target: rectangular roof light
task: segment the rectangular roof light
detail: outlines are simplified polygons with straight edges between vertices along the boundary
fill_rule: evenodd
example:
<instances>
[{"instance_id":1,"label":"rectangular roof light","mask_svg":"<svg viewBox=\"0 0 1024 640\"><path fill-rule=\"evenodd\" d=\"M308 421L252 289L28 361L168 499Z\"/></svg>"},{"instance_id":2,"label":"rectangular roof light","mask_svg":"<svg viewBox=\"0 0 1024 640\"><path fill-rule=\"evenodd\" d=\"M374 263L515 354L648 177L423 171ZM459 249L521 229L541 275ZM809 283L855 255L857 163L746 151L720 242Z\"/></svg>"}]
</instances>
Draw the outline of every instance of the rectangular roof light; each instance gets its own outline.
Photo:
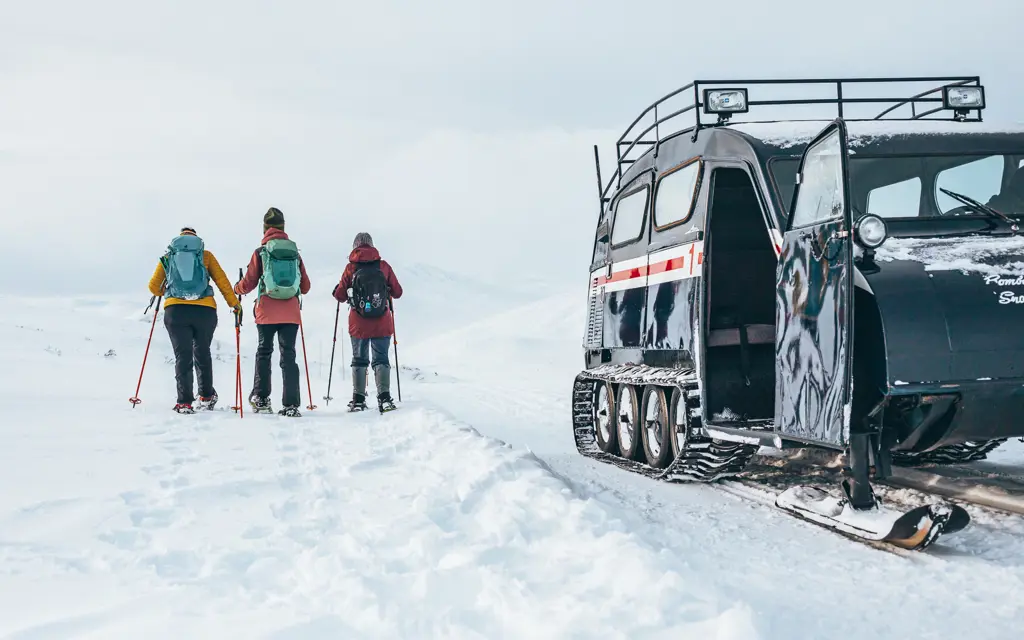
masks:
<instances>
[{"instance_id":1,"label":"rectangular roof light","mask_svg":"<svg viewBox=\"0 0 1024 640\"><path fill-rule=\"evenodd\" d=\"M964 110L975 109L985 109L985 103L984 88L981 86L945 86L942 92L944 109Z\"/></svg>"},{"instance_id":2,"label":"rectangular roof light","mask_svg":"<svg viewBox=\"0 0 1024 640\"><path fill-rule=\"evenodd\" d=\"M705 89L703 93L704 110L705 114L719 114L746 113L749 109L747 95L747 89L743 88Z\"/></svg>"}]
</instances>

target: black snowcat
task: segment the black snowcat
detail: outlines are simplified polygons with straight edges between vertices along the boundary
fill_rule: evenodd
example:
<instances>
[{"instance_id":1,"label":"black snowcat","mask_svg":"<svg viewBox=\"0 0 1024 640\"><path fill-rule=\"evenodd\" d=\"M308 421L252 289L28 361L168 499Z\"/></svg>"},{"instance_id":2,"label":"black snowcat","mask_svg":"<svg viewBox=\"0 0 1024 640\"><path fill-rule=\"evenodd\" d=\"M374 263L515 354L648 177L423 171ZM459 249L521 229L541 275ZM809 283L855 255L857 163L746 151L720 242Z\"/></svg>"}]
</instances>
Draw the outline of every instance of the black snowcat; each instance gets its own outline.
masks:
<instances>
[{"instance_id":1,"label":"black snowcat","mask_svg":"<svg viewBox=\"0 0 1024 640\"><path fill-rule=\"evenodd\" d=\"M595 145L600 207L590 269L584 342L585 366L573 385L573 424L580 453L659 479L709 481L741 473L760 447L832 449L846 458L839 497L807 485L792 487L776 497L778 507L850 535L918 550L970 522L964 509L936 502L903 512L882 506L869 481L889 477L892 465L957 464L979 459L1008 438L1024 436L1024 246L1019 227L1024 211L1024 129L984 124L985 92L978 77L693 81L646 108L616 142L616 170L605 186ZM753 113L775 110L785 118L737 122ZM825 120L794 117L823 106L831 111Z\"/></svg>"}]
</instances>

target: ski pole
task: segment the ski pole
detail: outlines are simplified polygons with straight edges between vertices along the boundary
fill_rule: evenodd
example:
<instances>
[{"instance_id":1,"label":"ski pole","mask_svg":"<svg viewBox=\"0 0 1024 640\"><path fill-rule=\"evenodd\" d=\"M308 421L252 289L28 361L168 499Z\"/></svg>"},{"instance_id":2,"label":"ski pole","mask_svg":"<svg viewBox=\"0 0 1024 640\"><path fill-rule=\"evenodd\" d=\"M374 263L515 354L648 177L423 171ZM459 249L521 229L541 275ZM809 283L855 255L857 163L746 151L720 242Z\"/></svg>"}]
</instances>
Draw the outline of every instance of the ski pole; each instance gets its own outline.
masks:
<instances>
[{"instance_id":1,"label":"ski pole","mask_svg":"<svg viewBox=\"0 0 1024 640\"><path fill-rule=\"evenodd\" d=\"M398 395L398 399L401 403L400 365L399 363L398 348L397 332L395 329L393 339L394 339L395 359L396 363L395 369ZM394 319L394 313L393 298L389 298L392 314Z\"/></svg>"},{"instance_id":2,"label":"ski pole","mask_svg":"<svg viewBox=\"0 0 1024 640\"><path fill-rule=\"evenodd\" d=\"M340 300L337 305L333 339L331 356L330 360L329 377L327 393L324 398L328 406L331 399L330 392L333 373L333 366L336 344L337 346L337 332L340 313Z\"/></svg>"},{"instance_id":3,"label":"ski pole","mask_svg":"<svg viewBox=\"0 0 1024 640\"><path fill-rule=\"evenodd\" d=\"M240 348L240 329L242 322L240 314L235 313L236 345L236 390L235 397L236 405L231 408L238 412L240 418L243 418L243 411L241 379ZM239 267L239 283L243 277L243 270ZM241 300L239 300L239 305L241 304Z\"/></svg>"},{"instance_id":4,"label":"ski pole","mask_svg":"<svg viewBox=\"0 0 1024 640\"><path fill-rule=\"evenodd\" d=\"M299 320L299 325L302 344L304 362L307 380L307 392L309 397L310 403L306 408L312 412L316 407L312 402L312 397L310 380L308 368L308 360L306 354L306 349L304 337L304 331L301 316L301 303L300 301Z\"/></svg>"},{"instance_id":5,"label":"ski pole","mask_svg":"<svg viewBox=\"0 0 1024 640\"><path fill-rule=\"evenodd\" d=\"M134 396L129 399L133 408L142 401L138 396L146 362L148 358L148 354L159 311L159 304L162 299L162 294L159 296L152 296L149 304L144 313L148 313L149 309L153 307L155 300L156 304L156 308L154 312L154 316L145 351L136 391Z\"/></svg>"},{"instance_id":6,"label":"ski pole","mask_svg":"<svg viewBox=\"0 0 1024 640\"><path fill-rule=\"evenodd\" d=\"M235 393L236 406L232 408L238 412L241 419L243 416L241 377L240 348L240 328L241 324L240 319L236 318L236 395Z\"/></svg>"}]
</instances>

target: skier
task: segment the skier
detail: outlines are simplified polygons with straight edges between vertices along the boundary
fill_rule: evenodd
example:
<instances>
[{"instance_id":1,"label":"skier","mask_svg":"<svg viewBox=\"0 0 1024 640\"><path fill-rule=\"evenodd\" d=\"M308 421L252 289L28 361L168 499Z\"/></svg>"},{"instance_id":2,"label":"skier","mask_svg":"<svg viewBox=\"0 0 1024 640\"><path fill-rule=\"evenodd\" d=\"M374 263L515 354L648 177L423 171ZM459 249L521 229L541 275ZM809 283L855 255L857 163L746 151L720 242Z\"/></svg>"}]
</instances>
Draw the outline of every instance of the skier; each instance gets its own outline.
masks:
<instances>
[{"instance_id":1,"label":"skier","mask_svg":"<svg viewBox=\"0 0 1024 640\"><path fill-rule=\"evenodd\" d=\"M169 335L175 359L175 375L178 398L173 410L182 414L194 414L193 368L198 369L198 386L200 409L212 410L219 398L214 387L211 345L217 324L216 302L210 281L211 277L227 304L240 316L242 309L227 277L213 254L205 249L204 243L193 228L185 226L169 245L166 253L159 261L148 287L152 294L165 296L164 311L164 323Z\"/></svg>"},{"instance_id":2,"label":"skier","mask_svg":"<svg viewBox=\"0 0 1024 640\"><path fill-rule=\"evenodd\" d=\"M250 404L256 413L271 413L272 409L270 400L271 388L271 363L276 335L280 349L280 363L283 381L282 408L278 414L289 417L300 417L300 373L296 358L296 340L301 320L299 296L307 294L310 288L310 281L297 247L284 231L285 222L283 212L272 206L264 216L263 225L264 236L260 247L254 251L244 276L234 287L235 294L244 295L258 288L258 296L254 306L254 315L259 337L256 359L254 385L249 397Z\"/></svg>"},{"instance_id":3,"label":"skier","mask_svg":"<svg viewBox=\"0 0 1024 640\"><path fill-rule=\"evenodd\" d=\"M381 259L369 233L360 233L355 236L349 261L333 294L337 301L350 303L349 329L353 350L352 366L353 374L353 397L348 406L350 411L365 410L367 367L372 362L377 391L378 407L382 413L396 408L390 393L390 366L388 354L394 330L394 322L389 299L401 297L403 290L390 265Z\"/></svg>"}]
</instances>

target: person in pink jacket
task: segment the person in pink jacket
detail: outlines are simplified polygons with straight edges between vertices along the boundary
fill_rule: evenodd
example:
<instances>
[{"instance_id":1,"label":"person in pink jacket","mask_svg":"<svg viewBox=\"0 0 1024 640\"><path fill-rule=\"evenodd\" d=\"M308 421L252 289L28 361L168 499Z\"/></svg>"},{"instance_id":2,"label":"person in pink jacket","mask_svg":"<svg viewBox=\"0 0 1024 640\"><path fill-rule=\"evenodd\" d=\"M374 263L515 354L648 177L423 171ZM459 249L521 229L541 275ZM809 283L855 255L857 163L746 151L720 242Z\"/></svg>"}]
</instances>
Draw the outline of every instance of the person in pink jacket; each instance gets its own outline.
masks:
<instances>
[{"instance_id":1,"label":"person in pink jacket","mask_svg":"<svg viewBox=\"0 0 1024 640\"><path fill-rule=\"evenodd\" d=\"M253 310L259 337L256 358L254 385L249 397L250 404L256 412L272 412L270 399L271 391L271 361L276 335L280 348L280 363L283 378L282 409L279 414L295 418L301 415L298 409L301 402L300 373L296 358L296 342L300 321L300 304L298 295L289 299L277 299L261 294ZM244 276L234 287L236 295L244 295L263 285L263 267L260 248L253 253ZM273 239L289 239L284 230L284 215L278 208L271 207L265 215L263 223L264 236L261 243L261 248ZM299 256L300 281L299 293L304 296L310 289L310 283L303 261Z\"/></svg>"}]
</instances>

